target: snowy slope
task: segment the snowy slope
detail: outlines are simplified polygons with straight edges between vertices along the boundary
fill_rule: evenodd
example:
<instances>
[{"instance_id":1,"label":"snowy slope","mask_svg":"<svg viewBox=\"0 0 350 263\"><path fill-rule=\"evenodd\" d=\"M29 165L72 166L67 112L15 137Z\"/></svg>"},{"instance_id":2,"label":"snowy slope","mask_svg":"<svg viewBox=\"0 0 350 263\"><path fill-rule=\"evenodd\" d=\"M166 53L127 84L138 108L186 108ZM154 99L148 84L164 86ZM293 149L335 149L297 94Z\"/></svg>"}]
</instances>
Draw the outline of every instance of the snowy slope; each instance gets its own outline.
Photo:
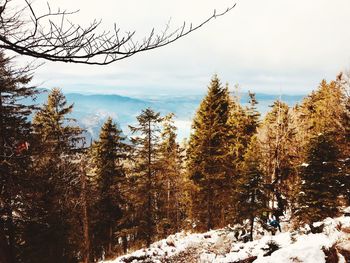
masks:
<instances>
[{"instance_id":1,"label":"snowy slope","mask_svg":"<svg viewBox=\"0 0 350 263\"><path fill-rule=\"evenodd\" d=\"M104 261L104 263L135 262L199 262L207 263L216 262L225 263L223 262L285 263L291 262L320 263L326 262L326 256L324 251L332 247L333 245L350 247L350 217L341 217L333 219L329 218L317 225L324 225L322 233L312 234L308 228L303 228L297 232L289 231L278 233L274 236L267 232L263 233L262 229L258 229L260 234L256 234L256 240L252 242L237 241L237 228L229 228L212 231L200 234L192 234L183 232L170 236L166 239L153 243L149 249L145 249L139 250L111 261ZM280 247L270 255L266 255L269 250L265 250L270 244L276 244ZM346 261L344 257L339 253L335 252L338 258L337 262L349 262L350 258ZM289 225L285 222L281 227L288 231Z\"/></svg>"}]
</instances>

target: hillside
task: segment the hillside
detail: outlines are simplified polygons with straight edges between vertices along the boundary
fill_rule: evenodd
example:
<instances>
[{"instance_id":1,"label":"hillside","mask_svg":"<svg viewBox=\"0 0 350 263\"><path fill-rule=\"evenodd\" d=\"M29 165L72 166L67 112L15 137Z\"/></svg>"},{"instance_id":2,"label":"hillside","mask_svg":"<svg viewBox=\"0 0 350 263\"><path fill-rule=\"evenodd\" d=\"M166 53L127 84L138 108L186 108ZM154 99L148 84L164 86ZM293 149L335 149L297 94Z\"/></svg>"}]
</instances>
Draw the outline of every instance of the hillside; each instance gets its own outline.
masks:
<instances>
[{"instance_id":1,"label":"hillside","mask_svg":"<svg viewBox=\"0 0 350 263\"><path fill-rule=\"evenodd\" d=\"M67 93L65 95L69 103L74 103L74 109L72 115L78 122L80 126L86 130L87 141L89 144L90 138L95 139L98 137L99 129L110 115L118 124L126 134L129 134L128 125L135 123L137 115L145 108L150 107L162 114L167 114L171 112L176 115L176 125L178 129L179 141L184 138L188 138L192 119L198 106L204 95L180 96L156 96L135 98L124 96L108 94L95 94ZM263 115L269 110L269 106L279 97L278 95L257 93L258 109ZM298 95L283 95L282 98L287 104L292 106L301 101L304 96ZM36 103L41 104L45 103L47 98L47 92L43 92L37 98ZM248 105L248 97L247 93L242 93L241 99L243 105Z\"/></svg>"},{"instance_id":2,"label":"hillside","mask_svg":"<svg viewBox=\"0 0 350 263\"><path fill-rule=\"evenodd\" d=\"M255 240L252 242L244 242L245 237L244 232L240 226L228 227L224 229L215 230L200 234L194 233L183 232L171 235L166 239L161 240L152 244L149 249L142 249L116 259L111 261L103 261L104 263L171 262L194 262L209 263L213 262L222 263L291 263L295 262L312 263L317 263L350 262L350 217L343 216L334 219L328 218L323 221L314 224L315 230L311 231L309 227L304 227L293 232L290 222L282 222L282 233L277 232L275 236L261 227L255 228Z\"/></svg>"}]
</instances>

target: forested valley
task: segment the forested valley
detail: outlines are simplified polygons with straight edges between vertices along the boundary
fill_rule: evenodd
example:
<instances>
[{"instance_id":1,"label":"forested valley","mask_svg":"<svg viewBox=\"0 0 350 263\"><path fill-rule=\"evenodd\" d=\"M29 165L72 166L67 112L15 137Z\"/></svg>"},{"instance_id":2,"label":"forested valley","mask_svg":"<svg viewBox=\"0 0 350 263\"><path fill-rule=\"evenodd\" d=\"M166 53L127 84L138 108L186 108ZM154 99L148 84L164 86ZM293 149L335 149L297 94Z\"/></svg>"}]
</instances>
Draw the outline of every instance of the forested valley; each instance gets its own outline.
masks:
<instances>
[{"instance_id":1,"label":"forested valley","mask_svg":"<svg viewBox=\"0 0 350 263\"><path fill-rule=\"evenodd\" d=\"M173 114L163 115L149 108L143 110L136 118L136 124L130 126L131 135L126 136L114 119L109 118L101 128L99 138L91 143L85 141L82 130L69 115L74 109L74 101L67 101L61 90L57 88L50 90L45 105L37 105L34 98L41 90L31 85L33 73L26 69L19 69L4 54L0 52L0 262L9 263L26 262L31 263L94 262L118 256L143 247L182 230L201 232L249 221L249 239L253 239L253 229L257 222L265 222L272 215L277 218L286 213L290 213L294 228L339 215L339 208L350 205L350 79L347 73L341 73L330 81L320 80L320 84L298 104L291 107L280 99L275 101L265 116L261 116L256 107L258 102L253 93L249 93L250 99L249 107L240 104L240 94L221 82L218 75L214 75L209 82L206 95L201 102L193 119L192 132L187 140L179 143ZM32 98L32 103L28 105L22 100Z\"/></svg>"}]
</instances>

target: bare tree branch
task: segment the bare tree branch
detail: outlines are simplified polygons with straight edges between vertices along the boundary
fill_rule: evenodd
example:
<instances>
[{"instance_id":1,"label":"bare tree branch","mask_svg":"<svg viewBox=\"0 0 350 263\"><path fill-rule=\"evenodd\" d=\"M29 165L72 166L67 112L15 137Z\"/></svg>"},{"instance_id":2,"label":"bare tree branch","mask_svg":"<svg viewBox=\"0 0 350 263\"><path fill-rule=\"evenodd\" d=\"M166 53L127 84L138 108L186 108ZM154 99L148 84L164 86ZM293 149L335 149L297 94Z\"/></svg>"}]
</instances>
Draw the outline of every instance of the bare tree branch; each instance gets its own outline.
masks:
<instances>
[{"instance_id":1,"label":"bare tree branch","mask_svg":"<svg viewBox=\"0 0 350 263\"><path fill-rule=\"evenodd\" d=\"M124 59L141 52L150 50L168 45L179 39L200 28L214 19L224 15L234 8L236 4L219 13L214 10L213 14L199 24L195 26L186 23L170 32L170 21L166 25L164 30L158 34L152 29L149 35L144 38L141 42L134 40L136 31L131 32L127 32L123 35L120 34L120 29L114 24L113 32L105 31L98 33L102 21L94 20L88 27L84 28L69 21L67 17L75 14L79 11L70 12L59 9L54 13L48 3L48 11L42 15L38 15L34 9L32 3L28 0L24 0L25 5L22 9L14 8L10 4L16 0L0 0L0 48L13 51L23 55L54 61L88 64L93 65L106 65ZM29 16L29 19L23 18Z\"/></svg>"}]
</instances>

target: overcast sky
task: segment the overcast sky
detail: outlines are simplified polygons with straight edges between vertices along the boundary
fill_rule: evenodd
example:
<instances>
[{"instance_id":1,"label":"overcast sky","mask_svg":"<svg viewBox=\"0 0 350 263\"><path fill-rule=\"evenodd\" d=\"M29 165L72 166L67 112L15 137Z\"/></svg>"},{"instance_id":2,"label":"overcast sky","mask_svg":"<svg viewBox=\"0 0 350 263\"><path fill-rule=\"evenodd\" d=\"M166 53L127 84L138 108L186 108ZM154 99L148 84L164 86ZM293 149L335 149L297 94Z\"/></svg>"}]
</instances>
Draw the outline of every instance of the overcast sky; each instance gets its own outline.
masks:
<instances>
[{"instance_id":1,"label":"overcast sky","mask_svg":"<svg viewBox=\"0 0 350 263\"><path fill-rule=\"evenodd\" d=\"M322 78L330 80L341 70L350 69L350 0L240 0L231 12L217 19L199 30L168 46L140 54L134 56L107 66L93 66L48 62L37 70L34 82L43 83L43 87L61 87L64 91L77 92L110 93L134 96L144 95L167 94L174 95L197 94L204 93L212 75L217 72L223 83L228 82L232 86L238 82L242 90L251 90L255 92L292 94L304 94L315 88ZM161 32L170 17L173 29L184 21L196 24L210 16L214 8L220 11L234 4L234 1L182 0L171 1L167 0L101 0L97 1L75 0L55 0L50 2L53 7L60 7L70 10L81 9L75 20L82 24L87 24L95 18L103 20L102 28L112 28L114 21L124 31L136 31L140 39L153 28ZM35 4L39 7L47 1L36 0Z\"/></svg>"}]
</instances>

